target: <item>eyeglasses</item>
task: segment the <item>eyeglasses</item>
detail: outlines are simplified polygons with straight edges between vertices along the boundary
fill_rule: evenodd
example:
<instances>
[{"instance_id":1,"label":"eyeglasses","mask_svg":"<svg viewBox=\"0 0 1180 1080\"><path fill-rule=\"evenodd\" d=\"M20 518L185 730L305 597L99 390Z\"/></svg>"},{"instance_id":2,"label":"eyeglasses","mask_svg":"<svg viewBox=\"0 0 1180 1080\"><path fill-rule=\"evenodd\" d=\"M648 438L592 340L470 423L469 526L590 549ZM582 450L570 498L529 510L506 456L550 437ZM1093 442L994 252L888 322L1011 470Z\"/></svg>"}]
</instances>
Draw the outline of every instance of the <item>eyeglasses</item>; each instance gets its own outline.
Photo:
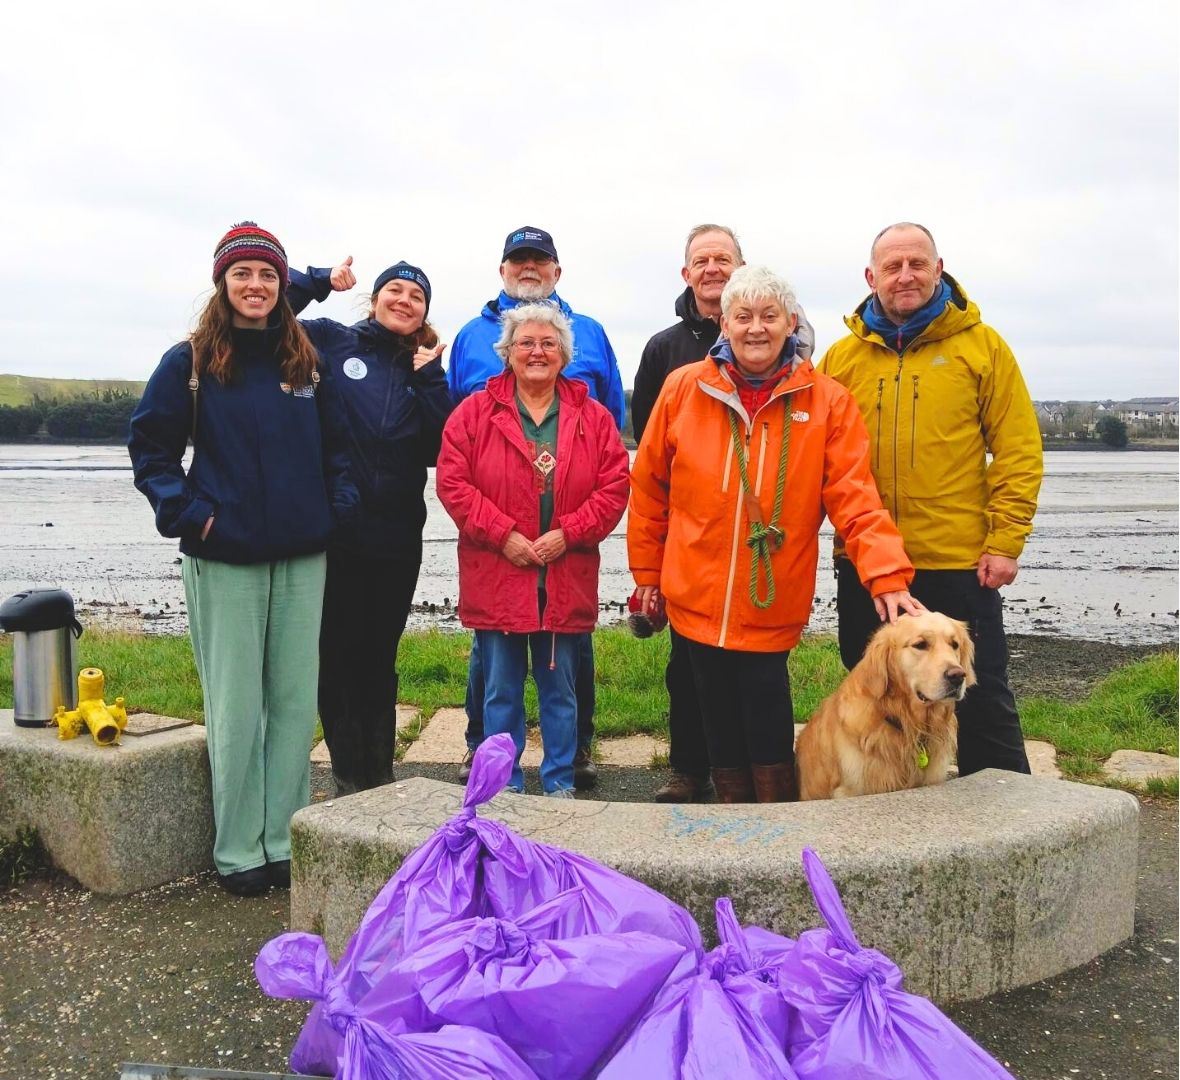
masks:
<instances>
[{"instance_id":1,"label":"eyeglasses","mask_svg":"<svg viewBox=\"0 0 1180 1080\"><path fill-rule=\"evenodd\" d=\"M543 352L548 353L559 352L560 344L557 340L549 338L538 340L530 338L523 338L513 342L512 347L521 352L530 353L539 346Z\"/></svg>"},{"instance_id":2,"label":"eyeglasses","mask_svg":"<svg viewBox=\"0 0 1180 1080\"><path fill-rule=\"evenodd\" d=\"M541 252L532 250L522 250L513 252L508 255L507 260L515 265L522 265L529 262L532 262L538 265L547 265L556 261L550 256Z\"/></svg>"}]
</instances>

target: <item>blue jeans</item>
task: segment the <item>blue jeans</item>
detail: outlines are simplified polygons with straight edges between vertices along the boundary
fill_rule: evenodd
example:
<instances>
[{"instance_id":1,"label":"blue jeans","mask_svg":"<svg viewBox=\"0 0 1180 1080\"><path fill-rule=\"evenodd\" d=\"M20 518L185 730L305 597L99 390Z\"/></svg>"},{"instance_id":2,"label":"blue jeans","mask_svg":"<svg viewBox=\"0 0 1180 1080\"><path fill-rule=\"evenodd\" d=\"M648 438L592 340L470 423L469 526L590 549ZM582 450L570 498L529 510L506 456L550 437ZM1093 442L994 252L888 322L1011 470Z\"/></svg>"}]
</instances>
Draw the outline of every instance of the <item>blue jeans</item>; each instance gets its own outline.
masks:
<instances>
[{"instance_id":1,"label":"blue jeans","mask_svg":"<svg viewBox=\"0 0 1180 1080\"><path fill-rule=\"evenodd\" d=\"M485 690L483 713L485 736L507 732L513 736L517 752L510 785L523 791L524 779L520 761L525 745L524 683L528 670L528 654L531 647L533 677L537 685L543 753L540 773L543 790L548 793L561 788L573 789L573 761L576 748L576 706L575 683L581 635L540 632L529 634L507 634L497 631L476 631L474 635L482 656Z\"/></svg>"},{"instance_id":2,"label":"blue jeans","mask_svg":"<svg viewBox=\"0 0 1180 1080\"><path fill-rule=\"evenodd\" d=\"M579 639L579 651L575 681L575 690L577 709L577 747L589 750L594 736L595 684L595 671L592 633L569 635ZM469 675L465 701L465 709L468 719L465 737L469 751L476 749L485 738L484 719L484 700L485 696L484 671L479 636L477 631L473 639L469 663Z\"/></svg>"}]
</instances>

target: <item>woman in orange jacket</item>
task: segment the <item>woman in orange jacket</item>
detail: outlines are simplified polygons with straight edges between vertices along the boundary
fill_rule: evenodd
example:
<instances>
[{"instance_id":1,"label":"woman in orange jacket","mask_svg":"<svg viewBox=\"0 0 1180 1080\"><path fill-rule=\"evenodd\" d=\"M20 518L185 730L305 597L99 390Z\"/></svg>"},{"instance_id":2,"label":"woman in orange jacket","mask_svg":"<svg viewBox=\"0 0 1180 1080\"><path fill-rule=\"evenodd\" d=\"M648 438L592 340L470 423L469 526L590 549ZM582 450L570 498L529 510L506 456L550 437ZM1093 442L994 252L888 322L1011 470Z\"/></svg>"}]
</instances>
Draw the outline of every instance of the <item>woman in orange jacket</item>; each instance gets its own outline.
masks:
<instances>
[{"instance_id":1,"label":"woman in orange jacket","mask_svg":"<svg viewBox=\"0 0 1180 1080\"><path fill-rule=\"evenodd\" d=\"M643 606L663 600L672 626L687 640L706 728L713 780L720 802L792 801L797 797L793 749L793 718L786 662L808 619L814 594L820 525L826 513L846 541L848 552L883 621L923 609L907 592L914 571L897 530L881 502L869 467L869 442L862 417L848 392L795 354L796 299L788 283L765 268L744 267L733 273L722 296L722 339L706 359L673 372L665 382L641 442L633 467L628 534L629 561Z\"/></svg>"}]
</instances>

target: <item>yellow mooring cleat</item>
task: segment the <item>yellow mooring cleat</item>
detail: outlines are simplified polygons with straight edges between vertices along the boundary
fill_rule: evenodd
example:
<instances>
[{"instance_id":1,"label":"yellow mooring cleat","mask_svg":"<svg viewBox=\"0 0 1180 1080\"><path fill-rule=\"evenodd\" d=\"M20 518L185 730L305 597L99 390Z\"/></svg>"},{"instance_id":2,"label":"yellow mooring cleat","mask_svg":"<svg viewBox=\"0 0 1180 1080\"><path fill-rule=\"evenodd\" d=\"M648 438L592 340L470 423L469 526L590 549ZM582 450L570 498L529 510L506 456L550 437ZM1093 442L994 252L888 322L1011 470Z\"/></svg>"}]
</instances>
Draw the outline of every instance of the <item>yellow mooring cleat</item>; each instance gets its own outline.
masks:
<instances>
[{"instance_id":1,"label":"yellow mooring cleat","mask_svg":"<svg viewBox=\"0 0 1180 1080\"><path fill-rule=\"evenodd\" d=\"M78 678L78 709L66 710L64 706L58 706L54 718L59 730L58 739L71 739L80 735L83 725L89 729L97 746L108 746L117 744L127 721L123 697L116 697L114 705L107 706L103 699L105 682L101 668L85 668L80 671Z\"/></svg>"}]
</instances>

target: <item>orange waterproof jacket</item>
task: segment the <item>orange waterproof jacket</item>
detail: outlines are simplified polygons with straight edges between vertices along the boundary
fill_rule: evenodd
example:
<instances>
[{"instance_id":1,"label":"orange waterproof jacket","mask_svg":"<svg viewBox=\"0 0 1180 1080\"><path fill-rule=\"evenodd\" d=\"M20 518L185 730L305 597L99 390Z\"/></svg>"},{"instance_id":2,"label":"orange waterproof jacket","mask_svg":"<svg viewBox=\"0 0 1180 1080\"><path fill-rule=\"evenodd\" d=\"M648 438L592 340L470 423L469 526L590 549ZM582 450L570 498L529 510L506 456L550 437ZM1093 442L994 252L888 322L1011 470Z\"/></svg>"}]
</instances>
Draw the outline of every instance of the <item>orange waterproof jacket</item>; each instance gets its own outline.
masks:
<instances>
[{"instance_id":1,"label":"orange waterproof jacket","mask_svg":"<svg viewBox=\"0 0 1180 1080\"><path fill-rule=\"evenodd\" d=\"M906 588L914 575L900 536L882 503L870 470L868 433L850 393L804 360L775 389L769 401L750 419L726 370L711 357L672 372L666 380L641 441L633 467L628 530L629 563L637 585L660 587L674 629L693 641L738 651L769 652L793 649L809 617L815 589L819 528L826 513L847 542L849 556L872 595ZM783 529L786 541L770 556L776 597L767 609L756 607L751 596L753 550L746 542L750 526L730 423L732 414L748 461L747 474L764 522ZM785 487L779 519L772 519L784 430L790 416ZM760 578L755 589L765 599L765 582Z\"/></svg>"}]
</instances>

